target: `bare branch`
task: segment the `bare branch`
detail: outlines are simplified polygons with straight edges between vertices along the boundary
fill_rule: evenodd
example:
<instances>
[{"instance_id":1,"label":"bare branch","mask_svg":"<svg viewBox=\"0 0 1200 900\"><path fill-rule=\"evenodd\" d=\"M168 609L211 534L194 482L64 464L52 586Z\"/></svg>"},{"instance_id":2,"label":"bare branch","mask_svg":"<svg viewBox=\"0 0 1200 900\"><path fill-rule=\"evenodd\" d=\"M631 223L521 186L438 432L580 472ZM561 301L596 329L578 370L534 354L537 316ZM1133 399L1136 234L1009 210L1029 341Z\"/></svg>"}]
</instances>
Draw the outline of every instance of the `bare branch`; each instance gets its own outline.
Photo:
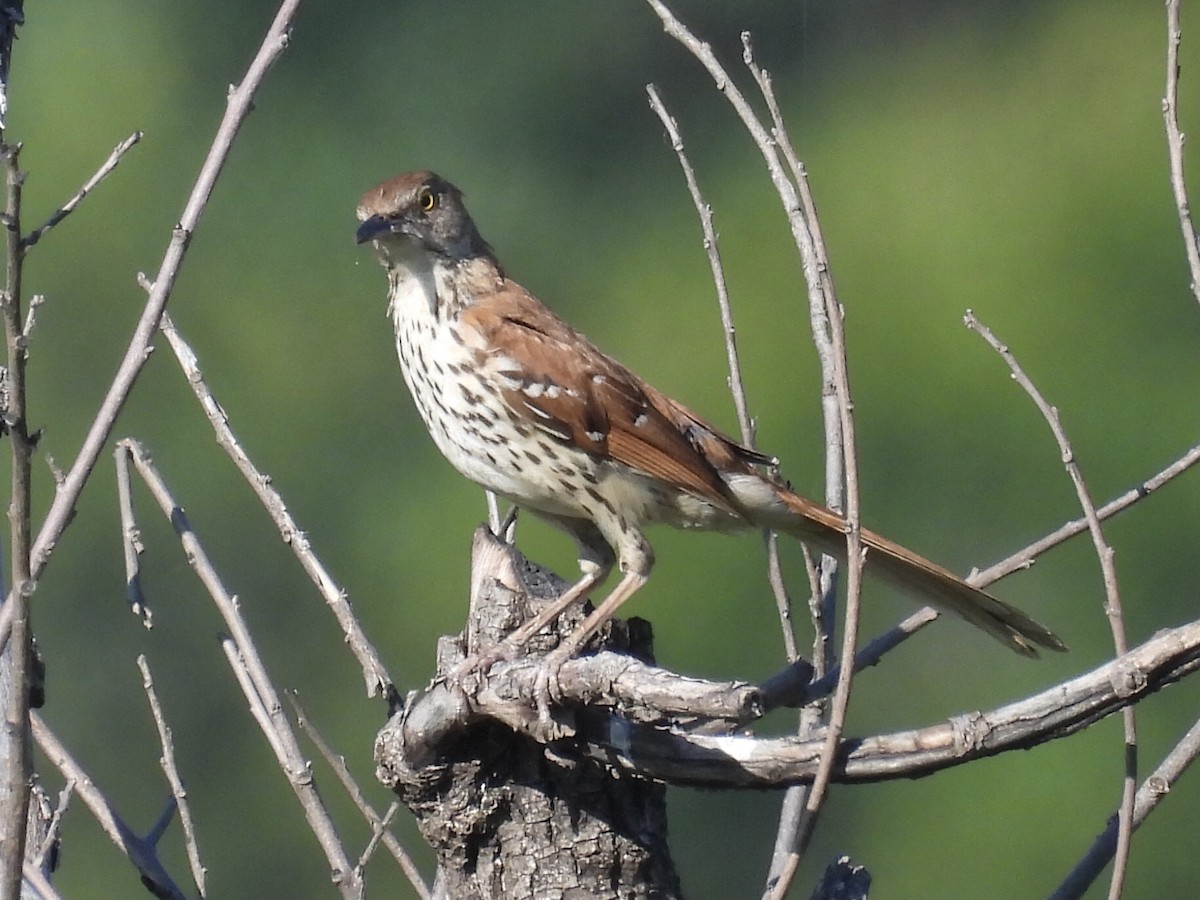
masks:
<instances>
[{"instance_id":1,"label":"bare branch","mask_svg":"<svg viewBox=\"0 0 1200 900\"><path fill-rule=\"evenodd\" d=\"M23 870L23 876L27 882L37 892L34 896L39 900L64 900L55 889L42 871L29 863L25 863Z\"/></svg>"},{"instance_id":2,"label":"bare branch","mask_svg":"<svg viewBox=\"0 0 1200 900\"><path fill-rule=\"evenodd\" d=\"M319 591L340 625L348 645L360 664L369 696L383 693L391 700L396 696L392 680L376 650L361 628L345 590L339 587L313 550L306 534L297 524L270 478L251 461L232 430L226 413L205 382L196 354L177 331L169 314L163 313L160 326L191 388L214 431L218 445L226 452L275 523L285 544L290 547L305 572Z\"/></svg>"},{"instance_id":3,"label":"bare branch","mask_svg":"<svg viewBox=\"0 0 1200 900\"><path fill-rule=\"evenodd\" d=\"M827 866L809 900L867 900L871 883L871 875L863 866L855 864L849 856L841 856Z\"/></svg>"},{"instance_id":4,"label":"bare branch","mask_svg":"<svg viewBox=\"0 0 1200 900\"><path fill-rule=\"evenodd\" d=\"M764 690L742 682L712 682L685 676L640 662L623 653L601 651L566 661L560 671L560 695L563 705L616 708L626 717L640 722L669 723L703 732L729 731L734 725L754 721L766 711ZM478 691L468 698L460 688L439 681L405 708L410 764L418 766L435 758L441 744L466 725L487 718L498 719L511 729L544 742L544 730L538 728L536 698L537 659L526 657L495 664ZM786 702L786 688L771 687L771 703Z\"/></svg>"},{"instance_id":5,"label":"bare branch","mask_svg":"<svg viewBox=\"0 0 1200 900\"><path fill-rule=\"evenodd\" d=\"M1042 554L1088 529L1088 517L1083 516L1069 522L1006 558L981 571L975 572L966 580L975 586L984 587L1017 570L1027 568ZM1097 517L1103 521L1132 506L1200 462L1200 444L1194 446L1164 469L1097 509Z\"/></svg>"},{"instance_id":6,"label":"bare branch","mask_svg":"<svg viewBox=\"0 0 1200 900\"><path fill-rule=\"evenodd\" d=\"M118 442L118 449L125 451L164 515L175 529L189 563L208 592L233 636L221 642L234 672L255 716L303 810L311 830L317 838L331 868L331 879L344 898L362 898L363 887L342 844L332 820L317 791L311 771L242 615L236 598L230 595L179 504L175 500L143 447L136 441L125 439Z\"/></svg>"},{"instance_id":7,"label":"bare branch","mask_svg":"<svg viewBox=\"0 0 1200 900\"><path fill-rule=\"evenodd\" d=\"M129 829L116 813L112 805L36 712L31 715L31 724L34 739L50 761L61 772L113 842L129 859L145 882L157 896L171 900L184 900L185 895L173 881L158 858L155 844L140 838Z\"/></svg>"},{"instance_id":8,"label":"bare branch","mask_svg":"<svg viewBox=\"0 0 1200 900\"><path fill-rule=\"evenodd\" d=\"M74 211L88 194L97 187L102 180L115 169L125 154L143 138L142 131L136 131L118 144L96 173L91 176L71 199L61 207L43 224L26 235L23 242L27 250L35 246L44 235Z\"/></svg>"},{"instance_id":9,"label":"bare branch","mask_svg":"<svg viewBox=\"0 0 1200 900\"><path fill-rule=\"evenodd\" d=\"M840 659L853 659L857 647L863 565L866 552L862 545L855 434L849 385L842 308L826 293L826 309L834 350L834 378L840 421L841 446L840 454L845 470L847 541L847 591ZM846 719L854 672L853 666L840 668L819 764L798 823L794 849L771 887L772 898L783 898L815 829L815 822L834 772Z\"/></svg>"},{"instance_id":10,"label":"bare branch","mask_svg":"<svg viewBox=\"0 0 1200 900\"><path fill-rule=\"evenodd\" d=\"M26 866L31 865L40 870L44 868L60 836L63 818L68 808L70 800L74 792L75 784L73 780L68 779L59 794L58 802L53 812L47 827L45 836L41 844L29 860Z\"/></svg>"},{"instance_id":11,"label":"bare branch","mask_svg":"<svg viewBox=\"0 0 1200 900\"><path fill-rule=\"evenodd\" d=\"M4 726L0 733L0 896L15 897L19 895L24 860L32 776L28 716L33 655L29 608L35 580L31 572L32 459L37 441L29 428L26 375L28 356L23 329L22 292L24 249L21 240L21 193L25 175L19 168L20 145L1 144L6 195L2 224L5 232L6 266L0 306L5 342L6 407L4 421L11 445L10 499L8 504L10 579L2 612L10 617L14 639L0 657L0 703Z\"/></svg>"},{"instance_id":12,"label":"bare branch","mask_svg":"<svg viewBox=\"0 0 1200 900\"><path fill-rule=\"evenodd\" d=\"M136 519L133 505L128 456L120 447L114 451L118 490L118 502L122 535L122 543L126 574L126 598L133 613L141 618L143 626L148 629L152 628L152 612L145 600L141 587L139 558L144 549Z\"/></svg>"},{"instance_id":13,"label":"bare branch","mask_svg":"<svg viewBox=\"0 0 1200 900\"><path fill-rule=\"evenodd\" d=\"M57 488L30 555L31 578L37 580L59 539L74 515L75 505L94 468L99 456L151 350L151 343L185 257L193 234L204 211L242 123L252 107L253 98L270 67L287 47L291 25L300 0L283 0L274 20L241 83L229 92L226 111L171 239L139 321L122 361L75 460ZM6 602L0 609L0 646L7 642L14 615L14 603Z\"/></svg>"},{"instance_id":14,"label":"bare branch","mask_svg":"<svg viewBox=\"0 0 1200 900\"><path fill-rule=\"evenodd\" d=\"M1132 819L1132 828L1137 829L1200 754L1200 721L1194 723L1181 741L1171 750L1158 767L1143 783L1137 792ZM1109 824L1075 868L1064 880L1051 896L1051 900L1076 900L1082 896L1112 859L1118 847L1119 816L1115 815L1109 818Z\"/></svg>"},{"instance_id":15,"label":"bare branch","mask_svg":"<svg viewBox=\"0 0 1200 900\"><path fill-rule=\"evenodd\" d=\"M1200 669L1200 620L1159 633L1121 657L1032 696L988 712L970 712L922 729L845 740L832 780L849 783L920 777L977 759L1066 737ZM765 738L666 729L658 722L646 725L600 708L593 700L577 718L577 739L586 742L586 753L613 766L676 784L716 788L774 787L811 782L818 770L825 739ZM459 739L461 729L485 715L519 728L519 708L531 719L536 661L522 660L498 664L488 677L487 687L470 700L440 682L410 701L404 717L396 717L385 731L400 745L410 749L403 755L409 767L436 760L439 744ZM562 675L576 697L599 696L605 691L604 675L588 681L587 657L565 663Z\"/></svg>"},{"instance_id":16,"label":"bare branch","mask_svg":"<svg viewBox=\"0 0 1200 900\"><path fill-rule=\"evenodd\" d=\"M36 314L38 310L45 302L45 297L41 294L33 294L30 298L22 331L24 339L27 346L35 327L37 319Z\"/></svg>"},{"instance_id":17,"label":"bare branch","mask_svg":"<svg viewBox=\"0 0 1200 900\"><path fill-rule=\"evenodd\" d=\"M137 664L143 679L143 685L157 730L162 751L161 766L171 788L174 803L178 810L184 837L187 855L194 883L201 898L206 898L206 870L201 861L190 807L187 802L187 794L177 768L172 733L165 720L154 686L148 663L144 655L138 655Z\"/></svg>"},{"instance_id":18,"label":"bare branch","mask_svg":"<svg viewBox=\"0 0 1200 900\"><path fill-rule=\"evenodd\" d=\"M804 205L780 160L778 146L706 43L695 37L660 0L647 0L668 33L692 53L711 74L719 91L725 95L759 148L788 219L800 257L807 290L814 338L822 364L827 449L826 486L828 503L836 509L845 508L848 523L847 546L849 576L842 658L852 658L857 637L858 602L862 564L853 427L842 324L842 311L830 291L824 251L817 248L816 233L804 212ZM838 744L853 677L853 667L842 667L826 736L826 770L816 779L804 805L809 815L802 818L796 840L797 853L789 854L788 865L792 873L812 831L812 821L821 805ZM786 892L790 876L772 871L772 896L780 897ZM834 569L828 567L830 585ZM747 63L751 62L747 43Z\"/></svg>"},{"instance_id":19,"label":"bare branch","mask_svg":"<svg viewBox=\"0 0 1200 900\"><path fill-rule=\"evenodd\" d=\"M1013 378L1027 393L1044 417L1058 444L1063 462L1074 486L1091 534L1103 575L1107 599L1105 611L1112 631L1115 651L1118 656L1124 654L1128 648L1112 548L1106 541L1100 521L1057 410L1045 398L1028 377L1010 350L968 310L964 320L968 327L977 332L1001 357L1009 368ZM1122 711L1125 748L1125 773L1123 781L1117 849L1109 895L1110 900L1119 900L1127 867L1132 833L1132 820L1136 788L1137 739L1134 707L1128 706Z\"/></svg>"},{"instance_id":20,"label":"bare branch","mask_svg":"<svg viewBox=\"0 0 1200 900\"><path fill-rule=\"evenodd\" d=\"M7 128L8 91L12 44L16 37L16 27L24 24L23 6L24 0L6 0L0 7L0 129Z\"/></svg>"},{"instance_id":21,"label":"bare branch","mask_svg":"<svg viewBox=\"0 0 1200 900\"><path fill-rule=\"evenodd\" d=\"M309 718L294 691L287 694L298 724L313 743L336 775L349 796L373 830L372 840L361 856L356 868L361 872L375 845L381 841L389 850L421 900L429 900L430 892L413 861L388 826L398 807L398 801L393 802L386 814L382 817L372 808L360 786L351 774L343 756L335 752Z\"/></svg>"},{"instance_id":22,"label":"bare branch","mask_svg":"<svg viewBox=\"0 0 1200 900\"><path fill-rule=\"evenodd\" d=\"M158 818L147 833L146 841L157 844L165 833L176 813L177 805L174 797L168 797Z\"/></svg>"},{"instance_id":23,"label":"bare branch","mask_svg":"<svg viewBox=\"0 0 1200 900\"><path fill-rule=\"evenodd\" d=\"M651 106L664 125L681 166L701 224L705 247L714 281L725 339L729 373L728 381L739 423L743 443L753 448L755 444L753 422L749 414L741 372L729 297L711 208L703 198L693 168L685 152L677 124L667 111L653 85L647 87ZM768 559L768 580L774 595L786 654L789 661L795 664L799 658L792 612L792 602L785 581L779 555L777 534L767 530L764 535ZM788 789L783 802L769 883L774 883L776 866L781 869L797 844L796 836L802 826L807 787ZM825 605L819 585L819 578L812 577L814 640L822 647L827 646L827 633L823 626ZM807 733L819 720L822 709L808 706L801 715L800 733ZM810 676L813 668L805 667Z\"/></svg>"},{"instance_id":24,"label":"bare branch","mask_svg":"<svg viewBox=\"0 0 1200 900\"><path fill-rule=\"evenodd\" d=\"M938 618L938 612L931 607L923 607L872 641L855 655L854 667L857 672L878 664L884 655L902 643L918 631ZM802 703L810 703L833 692L840 676L840 663L820 678L808 685Z\"/></svg>"},{"instance_id":25,"label":"bare branch","mask_svg":"<svg viewBox=\"0 0 1200 900\"><path fill-rule=\"evenodd\" d=\"M733 321L728 289L720 254L717 234L713 224L712 208L703 198L694 170L684 150L683 141L676 122L666 109L655 86L651 84L646 87L651 106L666 130L681 167L702 228L704 250L708 258L715 287L725 342L730 388L738 420L742 441L754 448L754 428L748 407L736 343L736 332Z\"/></svg>"},{"instance_id":26,"label":"bare branch","mask_svg":"<svg viewBox=\"0 0 1200 900\"><path fill-rule=\"evenodd\" d=\"M704 200L693 168L686 154L677 123L666 109L655 86L651 84L646 86L651 106L666 130L678 159L701 224L704 248L709 261L716 292L726 349L727 363L729 371L728 383L739 424L741 440L745 446L756 448L754 424L749 412L738 352L727 283L720 255L718 237L714 226L711 206ZM785 649L789 661L794 661L799 656L792 622L791 603L782 574L776 537L768 530L764 534L768 557L768 580L775 597Z\"/></svg>"},{"instance_id":27,"label":"bare branch","mask_svg":"<svg viewBox=\"0 0 1200 900\"><path fill-rule=\"evenodd\" d=\"M1200 303L1200 243L1192 223L1184 170L1184 149L1185 137L1180 129L1178 117L1179 53L1182 36L1180 21L1180 0L1167 0L1167 64L1165 96L1162 102L1162 110L1166 132L1169 159L1170 181L1178 215L1191 277L1191 290Z\"/></svg>"},{"instance_id":28,"label":"bare branch","mask_svg":"<svg viewBox=\"0 0 1200 900\"><path fill-rule=\"evenodd\" d=\"M364 849L356 865L356 871L362 872L383 839L400 808L399 800L394 800L389 806L383 817L379 819L372 829L372 837ZM420 895L422 900L429 896L428 892Z\"/></svg>"}]
</instances>

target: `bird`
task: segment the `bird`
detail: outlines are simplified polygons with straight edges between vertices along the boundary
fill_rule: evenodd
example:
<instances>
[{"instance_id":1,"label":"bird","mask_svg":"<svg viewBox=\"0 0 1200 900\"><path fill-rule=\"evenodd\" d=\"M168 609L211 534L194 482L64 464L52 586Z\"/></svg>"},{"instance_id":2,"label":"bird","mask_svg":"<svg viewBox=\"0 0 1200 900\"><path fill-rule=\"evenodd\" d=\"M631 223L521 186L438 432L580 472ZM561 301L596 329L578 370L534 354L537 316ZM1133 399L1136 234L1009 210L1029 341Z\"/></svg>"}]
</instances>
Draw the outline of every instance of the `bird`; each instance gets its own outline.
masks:
<instances>
[{"instance_id":1,"label":"bird","mask_svg":"<svg viewBox=\"0 0 1200 900\"><path fill-rule=\"evenodd\" d=\"M404 379L427 430L444 457L462 475L567 533L577 544L580 577L553 603L506 639L512 653L569 606L587 596L617 567L621 579L578 627L551 652L555 666L570 658L648 580L655 558L644 531L653 524L731 532L763 528L790 535L820 551L845 559L849 524L843 516L796 493L776 475L776 459L742 445L598 348L508 275L467 210L461 190L431 171L412 171L368 189L357 206L357 244L371 243L388 279L388 310ZM1023 656L1037 656L1038 649L1067 650L1060 637L1017 608L963 581L950 571L864 527L864 571L937 609L956 614Z\"/></svg>"}]
</instances>

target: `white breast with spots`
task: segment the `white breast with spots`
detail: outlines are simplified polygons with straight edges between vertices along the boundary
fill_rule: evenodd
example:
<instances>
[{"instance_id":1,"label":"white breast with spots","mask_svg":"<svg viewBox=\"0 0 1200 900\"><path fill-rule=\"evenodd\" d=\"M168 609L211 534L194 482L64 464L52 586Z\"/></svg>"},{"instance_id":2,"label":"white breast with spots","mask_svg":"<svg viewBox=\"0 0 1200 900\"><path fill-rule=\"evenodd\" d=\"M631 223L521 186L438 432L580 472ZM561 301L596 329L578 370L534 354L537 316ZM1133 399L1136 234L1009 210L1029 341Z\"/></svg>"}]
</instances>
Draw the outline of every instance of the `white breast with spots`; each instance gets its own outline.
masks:
<instances>
[{"instance_id":1,"label":"white breast with spots","mask_svg":"<svg viewBox=\"0 0 1200 900\"><path fill-rule=\"evenodd\" d=\"M456 326L439 300L438 280L449 274L427 269L402 273L394 268L390 311L403 375L425 425L444 456L463 476L529 509L560 517L592 520L613 546L640 546L639 525L660 522L686 527L717 528L744 526L699 497L655 481L619 463L601 460L554 437L511 411L499 393L501 389L523 389L511 378L514 362L479 344L481 336ZM440 286L444 296L453 289L443 281Z\"/></svg>"},{"instance_id":2,"label":"white breast with spots","mask_svg":"<svg viewBox=\"0 0 1200 900\"><path fill-rule=\"evenodd\" d=\"M528 507L553 514L577 517L587 515L575 498L580 486L580 466L595 465L584 453L565 447L514 419L499 396L496 382L478 367L476 350L465 345L460 329L454 328L436 298L435 273L412 273L394 281L389 311L395 328L397 350L403 375L426 427L442 454L461 474L479 484Z\"/></svg>"}]
</instances>

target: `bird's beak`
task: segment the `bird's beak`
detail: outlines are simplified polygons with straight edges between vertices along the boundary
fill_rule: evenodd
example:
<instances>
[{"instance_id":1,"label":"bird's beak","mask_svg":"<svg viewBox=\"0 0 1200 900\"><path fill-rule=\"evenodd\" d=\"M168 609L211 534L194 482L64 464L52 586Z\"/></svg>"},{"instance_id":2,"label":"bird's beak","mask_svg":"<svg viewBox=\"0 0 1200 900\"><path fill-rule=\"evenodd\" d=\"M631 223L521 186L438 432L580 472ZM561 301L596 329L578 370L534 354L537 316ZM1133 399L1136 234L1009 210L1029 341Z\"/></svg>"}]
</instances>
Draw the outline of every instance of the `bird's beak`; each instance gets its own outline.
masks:
<instances>
[{"instance_id":1,"label":"bird's beak","mask_svg":"<svg viewBox=\"0 0 1200 900\"><path fill-rule=\"evenodd\" d=\"M390 219L379 215L374 215L362 222L356 232L356 243L361 244L375 238L384 233L391 232L393 223Z\"/></svg>"}]
</instances>

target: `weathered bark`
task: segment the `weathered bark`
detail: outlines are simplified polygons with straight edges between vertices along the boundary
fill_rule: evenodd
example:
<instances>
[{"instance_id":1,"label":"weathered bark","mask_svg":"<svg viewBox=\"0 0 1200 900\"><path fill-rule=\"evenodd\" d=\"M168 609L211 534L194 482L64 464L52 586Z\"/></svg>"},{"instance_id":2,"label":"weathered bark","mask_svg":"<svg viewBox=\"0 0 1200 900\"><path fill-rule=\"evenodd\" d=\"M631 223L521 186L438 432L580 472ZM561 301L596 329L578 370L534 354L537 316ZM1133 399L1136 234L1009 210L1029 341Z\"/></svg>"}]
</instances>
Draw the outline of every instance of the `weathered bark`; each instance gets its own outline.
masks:
<instances>
[{"instance_id":1,"label":"weathered bark","mask_svg":"<svg viewBox=\"0 0 1200 900\"><path fill-rule=\"evenodd\" d=\"M570 740L545 746L521 731L523 723L536 728L536 713L526 705L512 714L515 727L471 715L468 693L436 682L430 689L444 691L448 702L460 704L458 715L447 728L409 721L416 694L380 733L375 747L380 777L411 809L427 842L437 853L440 868L434 896L456 900L559 898L679 898L679 882L666 842L665 788L660 784L570 753ZM471 652L493 644L562 590L562 583L480 529L475 540L467 647ZM596 639L605 647L621 647L643 658L649 654L650 634L647 624L636 621L617 624ZM458 639L443 639L437 677L439 681L463 659ZM527 652L535 658L557 643L557 637L539 637ZM580 620L569 614L558 626L563 635ZM560 725L570 732L570 710Z\"/></svg>"}]
</instances>

